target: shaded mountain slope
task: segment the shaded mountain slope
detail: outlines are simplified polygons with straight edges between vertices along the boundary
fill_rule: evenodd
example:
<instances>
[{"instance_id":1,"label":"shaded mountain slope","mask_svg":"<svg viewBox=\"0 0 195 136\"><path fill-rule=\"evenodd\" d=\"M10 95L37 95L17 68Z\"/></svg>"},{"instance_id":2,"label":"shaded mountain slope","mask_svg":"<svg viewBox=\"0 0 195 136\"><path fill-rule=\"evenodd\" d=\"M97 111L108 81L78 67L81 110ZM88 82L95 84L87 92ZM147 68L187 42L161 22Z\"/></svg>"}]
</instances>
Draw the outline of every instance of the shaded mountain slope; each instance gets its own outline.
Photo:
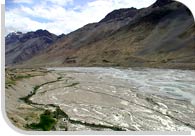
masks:
<instances>
[{"instance_id":1,"label":"shaded mountain slope","mask_svg":"<svg viewBox=\"0 0 195 136\"><path fill-rule=\"evenodd\" d=\"M36 55L42 51L43 50L47 48L52 44L57 40L57 39L62 38L52 34L46 30L36 30L38 31L25 33L24 34L21 32L15 32L11 33L6 36L5 41L6 46L5 47L5 51L6 65L13 64L17 64L29 59L35 55Z\"/></svg>"},{"instance_id":2,"label":"shaded mountain slope","mask_svg":"<svg viewBox=\"0 0 195 136\"><path fill-rule=\"evenodd\" d=\"M105 66L109 65L124 66L151 66L158 67L181 68L186 68L195 69L195 46L194 35L195 29L193 17L187 13L185 7L181 6L174 9L173 6L168 6L163 9L158 9L143 17L138 19L121 29L116 33L109 37L92 45L90 49L84 48L80 50L77 56L81 56L79 62L83 65L94 65L101 65Z\"/></svg>"},{"instance_id":3,"label":"shaded mountain slope","mask_svg":"<svg viewBox=\"0 0 195 136\"><path fill-rule=\"evenodd\" d=\"M136 66L159 67L176 68L195 69L195 43L194 39L195 33L195 28L193 16L187 8L180 3L167 0L159 0L149 7L137 10L133 8L127 9L116 10L110 13L103 19L97 23L87 25L69 34L64 38L58 41L48 48L41 54L34 57L26 62L24 66L46 66Z\"/></svg>"}]
</instances>

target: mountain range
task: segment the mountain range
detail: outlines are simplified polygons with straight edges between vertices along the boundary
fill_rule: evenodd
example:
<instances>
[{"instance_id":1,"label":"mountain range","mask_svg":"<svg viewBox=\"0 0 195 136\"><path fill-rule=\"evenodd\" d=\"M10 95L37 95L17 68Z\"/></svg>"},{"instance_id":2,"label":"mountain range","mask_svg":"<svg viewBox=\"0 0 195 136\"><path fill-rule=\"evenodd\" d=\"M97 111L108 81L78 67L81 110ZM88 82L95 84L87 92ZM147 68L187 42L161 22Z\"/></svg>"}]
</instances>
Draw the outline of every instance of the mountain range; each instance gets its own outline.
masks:
<instances>
[{"instance_id":1,"label":"mountain range","mask_svg":"<svg viewBox=\"0 0 195 136\"><path fill-rule=\"evenodd\" d=\"M158 0L153 4L146 8L138 9L134 8L130 8L114 10L97 23L88 24L68 34L63 34L58 36L49 32L46 30L38 30L34 32L23 33L17 32L8 34L5 39L5 48L6 66L33 67L71 66L111 66L134 67L148 67L171 68L191 69L195 69L195 28L194 19L189 9L181 3L168 0Z\"/></svg>"}]
</instances>

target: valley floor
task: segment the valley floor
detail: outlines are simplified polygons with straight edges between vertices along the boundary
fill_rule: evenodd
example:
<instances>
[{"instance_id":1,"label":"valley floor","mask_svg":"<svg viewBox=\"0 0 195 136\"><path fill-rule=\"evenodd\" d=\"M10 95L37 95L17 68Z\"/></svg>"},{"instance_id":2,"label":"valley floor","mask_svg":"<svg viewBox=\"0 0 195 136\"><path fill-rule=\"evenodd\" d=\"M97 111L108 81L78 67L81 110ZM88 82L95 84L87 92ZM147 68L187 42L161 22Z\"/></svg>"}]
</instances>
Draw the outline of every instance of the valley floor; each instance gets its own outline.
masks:
<instances>
[{"instance_id":1,"label":"valley floor","mask_svg":"<svg viewBox=\"0 0 195 136\"><path fill-rule=\"evenodd\" d=\"M33 69L6 69L6 87L5 91L6 95L6 111L9 118L13 124L22 129L27 130L49 130L62 131L93 130L99 130L104 131L108 130L131 131L186 131L195 130L195 71L186 70L160 69L138 68L131 68L127 69L115 68L87 67L83 68L79 67L68 67L64 68Z\"/></svg>"}]
</instances>

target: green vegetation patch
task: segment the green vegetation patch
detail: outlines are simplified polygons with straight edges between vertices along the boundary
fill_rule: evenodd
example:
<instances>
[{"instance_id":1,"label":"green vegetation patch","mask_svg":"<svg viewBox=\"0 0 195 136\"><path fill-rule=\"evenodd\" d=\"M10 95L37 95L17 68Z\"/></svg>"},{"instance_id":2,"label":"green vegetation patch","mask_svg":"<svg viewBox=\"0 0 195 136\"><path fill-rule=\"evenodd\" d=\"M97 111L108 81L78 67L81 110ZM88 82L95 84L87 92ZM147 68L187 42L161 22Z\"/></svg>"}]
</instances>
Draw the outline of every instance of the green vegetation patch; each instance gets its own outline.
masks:
<instances>
[{"instance_id":1,"label":"green vegetation patch","mask_svg":"<svg viewBox=\"0 0 195 136\"><path fill-rule=\"evenodd\" d=\"M66 87L70 87L75 86L79 84L79 82L74 82L76 83L71 83L71 84L66 86Z\"/></svg>"},{"instance_id":2,"label":"green vegetation patch","mask_svg":"<svg viewBox=\"0 0 195 136\"><path fill-rule=\"evenodd\" d=\"M58 77L57 80L63 79L62 78L62 77Z\"/></svg>"},{"instance_id":3,"label":"green vegetation patch","mask_svg":"<svg viewBox=\"0 0 195 136\"><path fill-rule=\"evenodd\" d=\"M46 85L47 84L53 83L59 81L58 79L56 80L44 83L40 85L36 85L33 89L33 91L31 93L24 97L20 98L19 99L24 101L25 103L30 104L34 104L30 99L29 101L30 97L31 97L36 94L37 90L42 86Z\"/></svg>"},{"instance_id":4,"label":"green vegetation patch","mask_svg":"<svg viewBox=\"0 0 195 136\"><path fill-rule=\"evenodd\" d=\"M40 115L40 119L39 123L33 123L29 125L27 125L27 127L33 129L38 130L49 131L55 128L55 126L57 122L56 118L55 117L54 113L48 110L44 110L46 111L44 113Z\"/></svg>"},{"instance_id":5,"label":"green vegetation patch","mask_svg":"<svg viewBox=\"0 0 195 136\"><path fill-rule=\"evenodd\" d=\"M45 75L45 71L44 70L36 69L37 70L33 69L7 69L6 67L5 72L5 84L6 88L8 88L12 86L12 85L16 85L16 82L20 80L33 77L38 76L43 76Z\"/></svg>"},{"instance_id":6,"label":"green vegetation patch","mask_svg":"<svg viewBox=\"0 0 195 136\"><path fill-rule=\"evenodd\" d=\"M16 85L16 81L19 80L26 78L34 77L30 74L23 75L15 74L10 74L10 75L6 77L6 81L5 82L6 88L13 86L11 85Z\"/></svg>"},{"instance_id":7,"label":"green vegetation patch","mask_svg":"<svg viewBox=\"0 0 195 136\"><path fill-rule=\"evenodd\" d=\"M6 88L11 87L11 86L16 84L16 82L15 81L10 79L6 79L5 83L6 87Z\"/></svg>"},{"instance_id":8,"label":"green vegetation patch","mask_svg":"<svg viewBox=\"0 0 195 136\"><path fill-rule=\"evenodd\" d=\"M26 74L28 75L16 75L15 78L14 76L15 80L20 79L34 77L30 74Z\"/></svg>"}]
</instances>

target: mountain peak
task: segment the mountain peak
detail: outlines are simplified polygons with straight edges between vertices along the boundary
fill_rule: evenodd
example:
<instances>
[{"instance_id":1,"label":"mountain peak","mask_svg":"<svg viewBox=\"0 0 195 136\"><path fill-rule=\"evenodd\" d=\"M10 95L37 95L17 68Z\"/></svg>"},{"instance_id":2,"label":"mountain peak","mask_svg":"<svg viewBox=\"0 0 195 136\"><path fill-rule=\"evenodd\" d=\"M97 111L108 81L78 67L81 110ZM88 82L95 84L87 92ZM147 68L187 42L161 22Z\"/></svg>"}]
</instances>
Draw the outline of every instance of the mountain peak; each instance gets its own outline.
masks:
<instances>
[{"instance_id":1,"label":"mountain peak","mask_svg":"<svg viewBox=\"0 0 195 136\"><path fill-rule=\"evenodd\" d=\"M106 15L105 18L100 21L101 22L105 22L113 20L121 20L122 18L126 18L130 17L131 18L135 16L137 12L137 9L133 7L129 8L126 8L115 10Z\"/></svg>"},{"instance_id":2,"label":"mountain peak","mask_svg":"<svg viewBox=\"0 0 195 136\"><path fill-rule=\"evenodd\" d=\"M151 6L154 7L161 7L168 4L173 2L173 0L158 0Z\"/></svg>"},{"instance_id":3,"label":"mountain peak","mask_svg":"<svg viewBox=\"0 0 195 136\"><path fill-rule=\"evenodd\" d=\"M34 35L43 36L47 36L52 34L50 32L46 30L39 29L34 32L36 34Z\"/></svg>"},{"instance_id":4,"label":"mountain peak","mask_svg":"<svg viewBox=\"0 0 195 136\"><path fill-rule=\"evenodd\" d=\"M39 29L39 30L29 32L25 33L17 32L11 33L5 38L6 50L6 64L12 64L19 63L21 62L29 59L40 52L48 47L54 43L58 38L55 34L53 34L46 30ZM13 51L15 54L17 55L13 55ZM14 50L11 49L15 48L14 49Z\"/></svg>"},{"instance_id":5,"label":"mountain peak","mask_svg":"<svg viewBox=\"0 0 195 136\"><path fill-rule=\"evenodd\" d=\"M6 37L18 36L24 34L22 32L16 31L17 32L12 32L7 35Z\"/></svg>"}]
</instances>

